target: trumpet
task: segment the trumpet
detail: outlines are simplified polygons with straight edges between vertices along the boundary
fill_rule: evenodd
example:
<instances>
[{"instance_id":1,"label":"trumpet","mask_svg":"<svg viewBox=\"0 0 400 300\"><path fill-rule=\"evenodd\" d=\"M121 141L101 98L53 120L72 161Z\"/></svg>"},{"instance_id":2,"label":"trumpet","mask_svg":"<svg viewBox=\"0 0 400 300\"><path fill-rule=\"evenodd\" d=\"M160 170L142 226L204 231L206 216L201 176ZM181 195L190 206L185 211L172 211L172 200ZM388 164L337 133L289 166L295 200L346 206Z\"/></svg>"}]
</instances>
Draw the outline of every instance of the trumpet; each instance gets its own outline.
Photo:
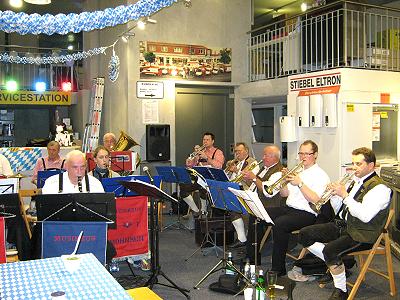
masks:
<instances>
[{"instance_id":1,"label":"trumpet","mask_svg":"<svg viewBox=\"0 0 400 300\"><path fill-rule=\"evenodd\" d=\"M333 189L326 189L324 193L322 195L320 200L315 203L310 203L311 208L315 211L315 212L320 213L321 207L330 200L333 195ZM338 181L339 184L344 185L351 181L356 171L354 170L353 172L347 173Z\"/></svg>"},{"instance_id":2,"label":"trumpet","mask_svg":"<svg viewBox=\"0 0 400 300\"><path fill-rule=\"evenodd\" d=\"M226 167L224 170L224 172L229 172L229 169L233 166L238 164L239 162L239 160L237 159L233 159L235 160L231 160L227 162Z\"/></svg>"},{"instance_id":3,"label":"trumpet","mask_svg":"<svg viewBox=\"0 0 400 300\"><path fill-rule=\"evenodd\" d=\"M257 166L263 162L263 160L259 160L261 161L254 161L245 168L244 169L240 174L234 178L229 181L231 182L240 183L242 181L245 174L244 175L243 171L251 171L257 167Z\"/></svg>"},{"instance_id":4,"label":"trumpet","mask_svg":"<svg viewBox=\"0 0 400 300\"><path fill-rule=\"evenodd\" d=\"M188 158L191 160L193 159L203 151L206 147L204 144L203 146L202 146L197 150L191 153Z\"/></svg>"},{"instance_id":5,"label":"trumpet","mask_svg":"<svg viewBox=\"0 0 400 300\"><path fill-rule=\"evenodd\" d=\"M289 176L299 172L303 167L303 161L301 161L294 167L272 184L266 189L266 192L270 195L272 195L275 189L276 190L278 188L280 189L287 185L288 183L289 182L285 179Z\"/></svg>"}]
</instances>

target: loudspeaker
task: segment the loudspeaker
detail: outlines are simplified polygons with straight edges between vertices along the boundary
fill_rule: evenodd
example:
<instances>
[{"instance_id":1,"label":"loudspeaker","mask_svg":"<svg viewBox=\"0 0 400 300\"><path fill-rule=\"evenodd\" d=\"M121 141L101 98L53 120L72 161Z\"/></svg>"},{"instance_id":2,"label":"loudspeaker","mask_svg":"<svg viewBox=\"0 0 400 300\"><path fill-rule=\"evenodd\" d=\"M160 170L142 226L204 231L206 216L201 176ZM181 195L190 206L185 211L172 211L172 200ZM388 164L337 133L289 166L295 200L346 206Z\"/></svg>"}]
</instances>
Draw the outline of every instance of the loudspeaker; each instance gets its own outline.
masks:
<instances>
[{"instance_id":1,"label":"loudspeaker","mask_svg":"<svg viewBox=\"0 0 400 300\"><path fill-rule=\"evenodd\" d=\"M146 161L165 161L170 160L170 125L166 124L160 125L162 124L151 124L146 126Z\"/></svg>"}]
</instances>

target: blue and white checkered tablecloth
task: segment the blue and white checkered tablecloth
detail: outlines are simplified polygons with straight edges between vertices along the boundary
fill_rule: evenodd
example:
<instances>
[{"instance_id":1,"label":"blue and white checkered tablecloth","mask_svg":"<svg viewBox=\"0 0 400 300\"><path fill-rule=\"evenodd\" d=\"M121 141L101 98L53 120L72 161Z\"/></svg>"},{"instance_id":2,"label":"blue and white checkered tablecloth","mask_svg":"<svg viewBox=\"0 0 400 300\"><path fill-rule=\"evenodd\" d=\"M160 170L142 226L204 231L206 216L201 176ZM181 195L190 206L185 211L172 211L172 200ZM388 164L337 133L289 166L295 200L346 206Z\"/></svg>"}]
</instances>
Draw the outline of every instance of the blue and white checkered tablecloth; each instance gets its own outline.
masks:
<instances>
[{"instance_id":1,"label":"blue and white checkered tablecloth","mask_svg":"<svg viewBox=\"0 0 400 300\"><path fill-rule=\"evenodd\" d=\"M51 299L51 293L58 291L65 291L65 298L69 300L90 299L125 300L131 300L131 298L127 293L92 254L83 254L81 257L82 261L80 267L75 273L71 274L66 271L60 257L12 263L0 264L0 299L5 300L44 300Z\"/></svg>"},{"instance_id":2,"label":"blue and white checkered tablecloth","mask_svg":"<svg viewBox=\"0 0 400 300\"><path fill-rule=\"evenodd\" d=\"M42 152L41 148L33 147L13 147L9 148L0 148L0 153L4 155L8 160L14 173L16 173L34 169L36 162L38 158L42 157Z\"/></svg>"}]
</instances>

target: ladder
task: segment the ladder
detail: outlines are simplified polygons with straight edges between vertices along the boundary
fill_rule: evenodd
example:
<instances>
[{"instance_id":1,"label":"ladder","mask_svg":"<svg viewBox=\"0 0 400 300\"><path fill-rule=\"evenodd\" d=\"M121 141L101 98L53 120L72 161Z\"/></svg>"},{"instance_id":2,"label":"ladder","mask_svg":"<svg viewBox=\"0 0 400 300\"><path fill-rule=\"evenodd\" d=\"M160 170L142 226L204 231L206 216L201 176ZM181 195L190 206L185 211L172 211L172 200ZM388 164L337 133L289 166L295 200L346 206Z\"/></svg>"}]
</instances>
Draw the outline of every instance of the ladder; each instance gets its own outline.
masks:
<instances>
[{"instance_id":1,"label":"ladder","mask_svg":"<svg viewBox=\"0 0 400 300\"><path fill-rule=\"evenodd\" d=\"M91 152L98 146L100 129L102 108L104 92L104 85L105 81L104 77L93 78L92 85L91 95L90 99L89 108L88 122L85 127L82 148L83 153Z\"/></svg>"}]
</instances>

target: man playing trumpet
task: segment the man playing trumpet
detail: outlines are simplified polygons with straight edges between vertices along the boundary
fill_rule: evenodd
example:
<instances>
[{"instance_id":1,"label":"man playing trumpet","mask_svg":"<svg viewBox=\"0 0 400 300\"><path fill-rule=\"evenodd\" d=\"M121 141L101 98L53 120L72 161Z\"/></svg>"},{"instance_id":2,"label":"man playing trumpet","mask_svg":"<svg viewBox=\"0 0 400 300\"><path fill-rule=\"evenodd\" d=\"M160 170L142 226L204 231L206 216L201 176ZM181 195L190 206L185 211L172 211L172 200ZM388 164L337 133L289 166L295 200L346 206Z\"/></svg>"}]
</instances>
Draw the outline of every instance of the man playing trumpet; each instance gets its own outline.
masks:
<instances>
[{"instance_id":1,"label":"man playing trumpet","mask_svg":"<svg viewBox=\"0 0 400 300\"><path fill-rule=\"evenodd\" d=\"M329 299L334 300L347 299L346 280L346 275L342 257L351 252L370 249L382 231L387 218L391 196L391 191L374 171L376 160L374 152L370 149L364 147L353 150L352 155L352 160L355 178L346 188L344 184L336 183L329 183L328 188L332 194L330 201L336 213L334 222L313 225L301 229L299 236L300 243L315 255L325 261L333 278L335 289Z\"/></svg>"},{"instance_id":2,"label":"man playing trumpet","mask_svg":"<svg viewBox=\"0 0 400 300\"><path fill-rule=\"evenodd\" d=\"M234 181L242 185L243 189L248 189L252 181L250 180L243 179L237 182L237 178L240 178L240 174L243 172L250 172L254 174L254 176L258 173L260 169L258 165L253 165L258 162L253 158L249 156L249 149L247 145L242 142L238 142L235 146L234 153L235 151L235 159L228 161L226 165L225 171L229 177L230 181ZM235 229L237 234L238 240L228 247L232 248L236 248L240 247L245 246L247 241L244 222L240 214L231 212L232 223ZM253 170L249 170L250 167Z\"/></svg>"},{"instance_id":3,"label":"man playing trumpet","mask_svg":"<svg viewBox=\"0 0 400 300\"><path fill-rule=\"evenodd\" d=\"M203 148L195 150L194 155L187 158L186 161L186 167L201 166L207 166L221 169L224 163L225 158L223 152L219 149L214 146L215 139L214 134L207 132L203 134ZM199 188L198 184L180 184L180 194L183 199L194 212L197 213L200 211L193 198L191 194L194 191L199 190L200 194L201 206L201 212L205 213L207 210L207 194L205 190Z\"/></svg>"}]
</instances>

